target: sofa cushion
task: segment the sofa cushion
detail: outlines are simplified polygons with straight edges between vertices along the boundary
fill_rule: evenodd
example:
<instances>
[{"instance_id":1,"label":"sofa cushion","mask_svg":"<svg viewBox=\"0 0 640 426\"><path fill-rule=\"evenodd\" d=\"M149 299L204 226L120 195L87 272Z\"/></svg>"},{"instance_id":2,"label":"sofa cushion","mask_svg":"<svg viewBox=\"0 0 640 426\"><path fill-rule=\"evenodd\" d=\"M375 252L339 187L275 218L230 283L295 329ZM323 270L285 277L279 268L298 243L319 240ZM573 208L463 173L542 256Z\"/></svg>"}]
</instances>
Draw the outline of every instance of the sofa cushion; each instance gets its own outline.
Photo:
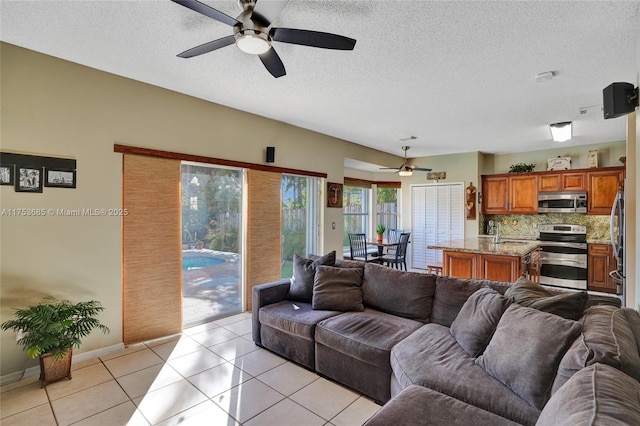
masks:
<instances>
[{"instance_id":1,"label":"sofa cushion","mask_svg":"<svg viewBox=\"0 0 640 426\"><path fill-rule=\"evenodd\" d=\"M503 295L510 285L509 283L504 283L487 280L473 279L465 279L446 276L438 276L437 278L432 311L430 321L445 326L450 327L467 299L475 292L481 288L486 287L490 287Z\"/></svg>"},{"instance_id":2,"label":"sofa cushion","mask_svg":"<svg viewBox=\"0 0 640 426\"><path fill-rule=\"evenodd\" d=\"M622 426L640 424L640 383L616 369L607 365L597 363L579 371L563 386L551 398L540 415L537 425L544 426L604 425L609 426L618 425Z\"/></svg>"},{"instance_id":3,"label":"sofa cushion","mask_svg":"<svg viewBox=\"0 0 640 426\"><path fill-rule=\"evenodd\" d=\"M500 319L512 301L491 288L482 288L471 295L463 305L458 315L451 325L450 332L460 346L472 357L477 357L485 348L490 341Z\"/></svg>"},{"instance_id":4,"label":"sofa cushion","mask_svg":"<svg viewBox=\"0 0 640 426\"><path fill-rule=\"evenodd\" d=\"M323 345L372 365L389 367L389 354L392 347L400 341L422 326L421 322L407 319L383 313L367 307L364 312L347 312L341 315L329 318L320 322L316 330L315 338L317 343Z\"/></svg>"},{"instance_id":5,"label":"sofa cushion","mask_svg":"<svg viewBox=\"0 0 640 426\"><path fill-rule=\"evenodd\" d=\"M391 363L393 374L392 396L397 395L399 391L411 385L424 386L521 424L530 425L535 424L540 411L501 383L489 375L458 345L447 327L433 323L425 325L393 347L391 354Z\"/></svg>"},{"instance_id":6,"label":"sofa cushion","mask_svg":"<svg viewBox=\"0 0 640 426\"><path fill-rule=\"evenodd\" d=\"M333 251L315 260L304 258L294 254L293 263L293 274L289 291L288 299L307 303L311 303L314 280L316 267L320 265L334 265L336 258L336 252Z\"/></svg>"},{"instance_id":7,"label":"sofa cushion","mask_svg":"<svg viewBox=\"0 0 640 426\"><path fill-rule=\"evenodd\" d=\"M640 323L637 312L629 308L621 308L605 305L590 307L581 319L582 327L582 332L573 343L561 361L553 388L554 392L559 388L574 374L585 367L597 363L603 363L619 369L640 382L640 359L638 342L633 330L638 328ZM640 328L635 332L640 334Z\"/></svg>"},{"instance_id":8,"label":"sofa cushion","mask_svg":"<svg viewBox=\"0 0 640 426\"><path fill-rule=\"evenodd\" d=\"M313 289L312 304L312 309L339 311L364 311L362 296L362 285L363 269L359 268L341 268L319 265L316 270Z\"/></svg>"},{"instance_id":9,"label":"sofa cushion","mask_svg":"<svg viewBox=\"0 0 640 426\"><path fill-rule=\"evenodd\" d=\"M365 265L363 284L363 297L365 305L390 314L427 323L430 317L433 297L435 289L435 275L403 271L371 263Z\"/></svg>"},{"instance_id":10,"label":"sofa cushion","mask_svg":"<svg viewBox=\"0 0 640 426\"><path fill-rule=\"evenodd\" d=\"M564 319L556 315L513 304L505 312L499 322L496 330L484 353L475 361L489 374L511 389L532 405L541 409L550 397L551 389L558 365L567 350L581 330L581 323Z\"/></svg>"},{"instance_id":11,"label":"sofa cushion","mask_svg":"<svg viewBox=\"0 0 640 426\"><path fill-rule=\"evenodd\" d=\"M386 404L363 425L366 426L387 426L391 425L404 426L413 426L423 424L431 426L470 425L515 426L518 424L497 415L468 404L428 388L420 386L411 385Z\"/></svg>"},{"instance_id":12,"label":"sofa cushion","mask_svg":"<svg viewBox=\"0 0 640 426\"><path fill-rule=\"evenodd\" d=\"M337 311L331 311L313 310L311 304L307 303L287 301L283 301L259 308L259 319L262 324L290 334L312 340L314 336L316 325L322 320L342 313Z\"/></svg>"},{"instance_id":13,"label":"sofa cushion","mask_svg":"<svg viewBox=\"0 0 640 426\"><path fill-rule=\"evenodd\" d=\"M587 304L588 296L587 291L575 292L554 293L535 283L521 276L506 292L505 295L514 299L516 303L542 311L555 314L567 319L578 320L582 315Z\"/></svg>"}]
</instances>

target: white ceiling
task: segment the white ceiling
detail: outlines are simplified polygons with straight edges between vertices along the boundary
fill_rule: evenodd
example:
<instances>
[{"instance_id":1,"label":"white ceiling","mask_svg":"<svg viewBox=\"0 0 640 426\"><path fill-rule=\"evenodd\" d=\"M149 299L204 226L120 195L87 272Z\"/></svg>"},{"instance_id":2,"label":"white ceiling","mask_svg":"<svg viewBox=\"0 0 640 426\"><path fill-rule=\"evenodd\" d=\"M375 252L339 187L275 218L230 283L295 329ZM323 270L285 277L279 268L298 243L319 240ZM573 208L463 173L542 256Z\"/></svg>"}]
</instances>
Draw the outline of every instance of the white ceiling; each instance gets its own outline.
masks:
<instances>
[{"instance_id":1,"label":"white ceiling","mask_svg":"<svg viewBox=\"0 0 640 426\"><path fill-rule=\"evenodd\" d=\"M559 147L550 140L549 122L574 121L574 137L566 146L625 140L625 119L602 119L602 89L614 81L637 82L636 39L640 1L389 1L291 0L273 25L336 33L357 39L354 51L334 51L274 42L274 46L284 63L288 75L275 80L257 59L232 46L187 60L175 56L186 49L232 34L232 28L168 0L106 1L1 1L0 40L67 60L333 136L401 156L401 145L412 145L409 157L467 152L510 153ZM241 11L234 0L203 2L233 17ZM551 81L536 83L535 75L551 70L555 76ZM400 140L414 135L419 138L406 143ZM580 114L579 107L588 107L585 114Z\"/></svg>"}]
</instances>

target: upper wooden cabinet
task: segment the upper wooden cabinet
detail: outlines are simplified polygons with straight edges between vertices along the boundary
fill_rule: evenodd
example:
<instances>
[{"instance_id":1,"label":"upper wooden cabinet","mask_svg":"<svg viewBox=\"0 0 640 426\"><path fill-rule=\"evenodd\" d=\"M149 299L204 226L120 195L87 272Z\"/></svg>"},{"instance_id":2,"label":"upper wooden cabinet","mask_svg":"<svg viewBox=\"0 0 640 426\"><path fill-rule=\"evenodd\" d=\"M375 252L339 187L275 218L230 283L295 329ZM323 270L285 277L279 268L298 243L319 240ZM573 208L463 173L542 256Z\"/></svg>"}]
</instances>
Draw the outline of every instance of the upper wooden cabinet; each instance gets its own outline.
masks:
<instances>
[{"instance_id":1,"label":"upper wooden cabinet","mask_svg":"<svg viewBox=\"0 0 640 426\"><path fill-rule=\"evenodd\" d=\"M593 171L587 172L588 185L587 189L588 205L587 213L592 214L609 215L619 187L624 179L624 167L616 167L603 170Z\"/></svg>"},{"instance_id":2,"label":"upper wooden cabinet","mask_svg":"<svg viewBox=\"0 0 640 426\"><path fill-rule=\"evenodd\" d=\"M482 213L487 214L537 214L538 192L577 191L587 191L588 205L587 214L609 215L614 200L619 186L624 179L625 167L613 167L558 171L548 171L517 174L482 175Z\"/></svg>"},{"instance_id":3,"label":"upper wooden cabinet","mask_svg":"<svg viewBox=\"0 0 640 426\"><path fill-rule=\"evenodd\" d=\"M528 214L533 214L537 213L538 176L530 174L523 175L519 174L512 175L482 176L482 205L483 213L488 214L509 214L513 213Z\"/></svg>"},{"instance_id":4,"label":"upper wooden cabinet","mask_svg":"<svg viewBox=\"0 0 640 426\"><path fill-rule=\"evenodd\" d=\"M543 174L537 177L539 183L538 188L539 192L575 191L586 190L586 172L560 172L562 173L548 174Z\"/></svg>"}]
</instances>

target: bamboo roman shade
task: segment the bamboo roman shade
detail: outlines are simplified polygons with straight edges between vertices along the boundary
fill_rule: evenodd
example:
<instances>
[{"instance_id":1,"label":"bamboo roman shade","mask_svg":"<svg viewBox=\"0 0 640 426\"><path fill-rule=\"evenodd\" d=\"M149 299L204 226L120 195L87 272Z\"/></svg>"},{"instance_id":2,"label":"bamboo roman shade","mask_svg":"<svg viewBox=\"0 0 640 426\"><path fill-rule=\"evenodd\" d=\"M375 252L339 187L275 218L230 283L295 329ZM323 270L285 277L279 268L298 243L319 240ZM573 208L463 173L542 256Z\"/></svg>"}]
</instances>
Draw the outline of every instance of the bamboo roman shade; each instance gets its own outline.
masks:
<instances>
[{"instance_id":1,"label":"bamboo roman shade","mask_svg":"<svg viewBox=\"0 0 640 426\"><path fill-rule=\"evenodd\" d=\"M251 294L253 286L263 283L271 282L280 279L281 271L281 189L282 173L249 170L247 175L248 183L248 191L247 246L246 250L247 256L246 309L251 311Z\"/></svg>"},{"instance_id":2,"label":"bamboo roman shade","mask_svg":"<svg viewBox=\"0 0 640 426\"><path fill-rule=\"evenodd\" d=\"M177 333L182 331L182 299L181 234L180 223L181 217L180 176L181 164L179 160L166 159L124 154L123 159L123 207L128 213L123 219L123 341L128 344Z\"/></svg>"}]
</instances>

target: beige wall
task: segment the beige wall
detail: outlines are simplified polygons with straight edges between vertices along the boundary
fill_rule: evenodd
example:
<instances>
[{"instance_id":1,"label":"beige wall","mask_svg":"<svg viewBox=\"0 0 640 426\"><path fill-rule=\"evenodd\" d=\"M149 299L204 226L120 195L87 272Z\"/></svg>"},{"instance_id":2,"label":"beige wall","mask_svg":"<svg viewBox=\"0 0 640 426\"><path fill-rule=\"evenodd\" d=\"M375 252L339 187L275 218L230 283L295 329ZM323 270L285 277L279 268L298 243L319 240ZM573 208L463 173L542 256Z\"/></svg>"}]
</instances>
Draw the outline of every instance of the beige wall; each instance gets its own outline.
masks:
<instances>
[{"instance_id":1,"label":"beige wall","mask_svg":"<svg viewBox=\"0 0 640 426\"><path fill-rule=\"evenodd\" d=\"M122 155L113 152L114 143L159 149L254 163L263 163L265 146L276 146L276 166L327 173L329 182L343 182L344 157L379 164L397 164L401 158L296 127L207 102L2 43L1 48L1 149L6 151L77 159L77 189L45 188L42 194L15 193L11 187L0 186L1 209L57 209L116 208L122 206ZM48 293L73 300L98 299L106 308L101 318L111 330L110 335L94 334L85 339L79 353L122 343L121 244L121 220L117 217L47 217L20 217L2 216L0 221L1 301L0 322L9 319L15 307L23 307ZM0 375L6 375L37 364L27 360L11 332L1 332ZM324 209L323 251L342 249L342 210ZM336 230L331 230L331 222L337 222Z\"/></svg>"}]
</instances>

